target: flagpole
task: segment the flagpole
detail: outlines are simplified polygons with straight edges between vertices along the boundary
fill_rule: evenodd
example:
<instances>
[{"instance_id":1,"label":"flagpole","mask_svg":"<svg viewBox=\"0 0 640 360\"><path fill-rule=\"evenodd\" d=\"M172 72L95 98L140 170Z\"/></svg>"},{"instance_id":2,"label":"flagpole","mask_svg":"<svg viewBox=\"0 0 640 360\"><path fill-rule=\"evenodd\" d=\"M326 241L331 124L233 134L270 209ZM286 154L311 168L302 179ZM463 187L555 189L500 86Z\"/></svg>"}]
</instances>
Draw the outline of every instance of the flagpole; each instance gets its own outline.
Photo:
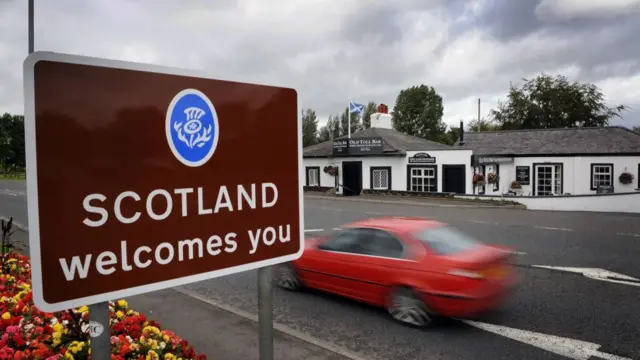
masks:
<instances>
[{"instance_id":1,"label":"flagpole","mask_svg":"<svg viewBox=\"0 0 640 360\"><path fill-rule=\"evenodd\" d=\"M351 101L349 97L348 100L348 108L347 106L348 114L348 139L350 139L351 132L350 127L350 117L351 112L350 107Z\"/></svg>"}]
</instances>

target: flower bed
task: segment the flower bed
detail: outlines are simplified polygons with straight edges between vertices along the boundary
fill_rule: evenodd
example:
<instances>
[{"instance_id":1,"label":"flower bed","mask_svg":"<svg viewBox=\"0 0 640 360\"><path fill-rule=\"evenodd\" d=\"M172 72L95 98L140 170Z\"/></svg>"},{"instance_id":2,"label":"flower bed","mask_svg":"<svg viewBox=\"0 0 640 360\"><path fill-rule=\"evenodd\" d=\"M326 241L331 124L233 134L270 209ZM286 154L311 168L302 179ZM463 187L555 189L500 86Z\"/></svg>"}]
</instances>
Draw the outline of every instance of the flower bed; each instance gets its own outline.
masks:
<instances>
[{"instance_id":1,"label":"flower bed","mask_svg":"<svg viewBox=\"0 0 640 360\"><path fill-rule=\"evenodd\" d=\"M15 253L5 255L5 271L0 276L0 360L42 359L51 360L65 359L69 360L90 359L90 339L87 333L88 327L88 308L84 306L77 309L54 313L45 313L37 309L33 304L31 288L31 270L28 257ZM112 359L167 360L207 359L204 355L197 354L187 341L181 339L152 320L147 320L145 315L129 309L125 299L110 303L110 324L112 351Z\"/></svg>"}]
</instances>

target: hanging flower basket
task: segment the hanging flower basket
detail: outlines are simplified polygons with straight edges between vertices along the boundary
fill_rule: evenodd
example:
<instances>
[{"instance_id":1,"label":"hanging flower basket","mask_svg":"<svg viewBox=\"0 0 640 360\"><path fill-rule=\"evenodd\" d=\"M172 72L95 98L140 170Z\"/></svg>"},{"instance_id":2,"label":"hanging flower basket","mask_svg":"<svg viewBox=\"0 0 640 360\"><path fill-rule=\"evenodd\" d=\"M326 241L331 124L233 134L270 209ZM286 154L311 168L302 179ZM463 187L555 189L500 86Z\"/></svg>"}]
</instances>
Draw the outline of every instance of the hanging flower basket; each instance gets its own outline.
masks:
<instances>
[{"instance_id":1,"label":"hanging flower basket","mask_svg":"<svg viewBox=\"0 0 640 360\"><path fill-rule=\"evenodd\" d=\"M495 173L489 173L487 177L487 179L489 184L493 184L497 183L499 179L499 175Z\"/></svg>"},{"instance_id":2,"label":"hanging flower basket","mask_svg":"<svg viewBox=\"0 0 640 360\"><path fill-rule=\"evenodd\" d=\"M473 185L476 186L484 186L485 182L485 180L484 175L480 174L474 174L472 180Z\"/></svg>"},{"instance_id":3,"label":"hanging flower basket","mask_svg":"<svg viewBox=\"0 0 640 360\"><path fill-rule=\"evenodd\" d=\"M332 176L337 176L338 174L338 168L337 166L333 166L329 165L331 166L325 166L323 169L324 172Z\"/></svg>"},{"instance_id":4,"label":"hanging flower basket","mask_svg":"<svg viewBox=\"0 0 640 360\"><path fill-rule=\"evenodd\" d=\"M514 181L511 182L511 189L521 189L522 187L520 182L514 180Z\"/></svg>"},{"instance_id":5,"label":"hanging flower basket","mask_svg":"<svg viewBox=\"0 0 640 360\"><path fill-rule=\"evenodd\" d=\"M619 180L621 184L623 184L627 185L632 183L634 179L634 175L628 172L624 172L619 176Z\"/></svg>"}]
</instances>

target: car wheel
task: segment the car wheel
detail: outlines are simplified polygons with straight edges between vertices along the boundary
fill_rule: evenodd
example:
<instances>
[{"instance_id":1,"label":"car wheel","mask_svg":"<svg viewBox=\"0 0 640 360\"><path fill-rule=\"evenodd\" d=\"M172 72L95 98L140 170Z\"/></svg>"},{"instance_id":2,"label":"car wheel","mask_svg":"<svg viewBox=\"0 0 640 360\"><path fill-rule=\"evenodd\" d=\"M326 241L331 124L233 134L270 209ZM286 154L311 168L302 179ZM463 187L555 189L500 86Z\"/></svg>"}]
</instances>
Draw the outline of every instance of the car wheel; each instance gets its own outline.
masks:
<instances>
[{"instance_id":1,"label":"car wheel","mask_svg":"<svg viewBox=\"0 0 640 360\"><path fill-rule=\"evenodd\" d=\"M276 281L276 285L284 289L293 291L301 289L301 282L297 272L295 268L290 264L283 264L277 267L277 274L275 279Z\"/></svg>"},{"instance_id":2,"label":"car wheel","mask_svg":"<svg viewBox=\"0 0 640 360\"><path fill-rule=\"evenodd\" d=\"M393 319L399 322L413 327L424 328L430 326L433 322L433 317L424 301L412 290L408 288L397 288L391 293L387 310Z\"/></svg>"}]
</instances>

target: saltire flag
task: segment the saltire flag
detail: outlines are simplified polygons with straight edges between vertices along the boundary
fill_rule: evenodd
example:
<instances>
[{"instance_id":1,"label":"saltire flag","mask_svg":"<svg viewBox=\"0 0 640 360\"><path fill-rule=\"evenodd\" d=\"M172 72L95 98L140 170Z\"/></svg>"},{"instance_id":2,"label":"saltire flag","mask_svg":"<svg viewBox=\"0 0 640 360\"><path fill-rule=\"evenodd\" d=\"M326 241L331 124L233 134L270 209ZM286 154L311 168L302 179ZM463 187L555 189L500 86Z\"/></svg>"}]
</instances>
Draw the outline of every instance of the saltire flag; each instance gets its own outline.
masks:
<instances>
[{"instance_id":1,"label":"saltire flag","mask_svg":"<svg viewBox=\"0 0 640 360\"><path fill-rule=\"evenodd\" d=\"M354 113L359 114L362 112L363 112L365 106L364 104L360 104L352 101L349 102L349 107L350 113Z\"/></svg>"}]
</instances>

